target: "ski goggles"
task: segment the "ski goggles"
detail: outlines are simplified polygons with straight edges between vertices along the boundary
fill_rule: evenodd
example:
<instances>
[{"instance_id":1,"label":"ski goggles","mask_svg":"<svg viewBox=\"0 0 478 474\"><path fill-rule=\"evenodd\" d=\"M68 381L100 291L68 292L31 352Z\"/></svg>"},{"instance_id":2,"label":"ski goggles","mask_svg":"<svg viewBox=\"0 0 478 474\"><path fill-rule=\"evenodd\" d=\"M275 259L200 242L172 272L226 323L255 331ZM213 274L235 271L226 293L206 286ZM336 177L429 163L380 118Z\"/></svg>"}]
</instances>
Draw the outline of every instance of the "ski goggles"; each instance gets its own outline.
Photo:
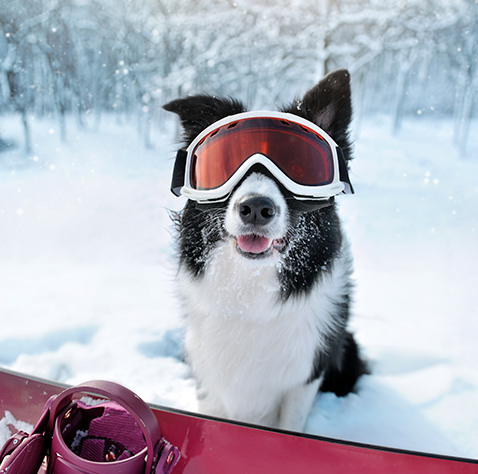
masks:
<instances>
[{"instance_id":1,"label":"ski goggles","mask_svg":"<svg viewBox=\"0 0 478 474\"><path fill-rule=\"evenodd\" d=\"M326 200L340 193L354 193L349 179L346 162L341 150L330 136L318 126L307 120L292 114L277 112L261 111L242 113L230 116L216 122L199 134L186 150L178 150L172 180L171 191L178 196L182 195L200 203L212 203L226 200L239 182L252 166L259 164L263 166L299 200Z\"/></svg>"}]
</instances>

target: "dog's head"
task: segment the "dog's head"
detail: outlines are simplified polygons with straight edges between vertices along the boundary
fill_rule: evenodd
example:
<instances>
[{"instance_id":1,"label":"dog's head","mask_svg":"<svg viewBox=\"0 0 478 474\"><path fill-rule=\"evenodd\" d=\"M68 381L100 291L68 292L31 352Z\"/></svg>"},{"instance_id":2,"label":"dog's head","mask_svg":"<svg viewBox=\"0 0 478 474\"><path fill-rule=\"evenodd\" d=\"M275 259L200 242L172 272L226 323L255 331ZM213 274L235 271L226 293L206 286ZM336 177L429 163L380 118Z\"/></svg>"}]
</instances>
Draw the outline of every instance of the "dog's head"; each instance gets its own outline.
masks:
<instances>
[{"instance_id":1,"label":"dog's head","mask_svg":"<svg viewBox=\"0 0 478 474\"><path fill-rule=\"evenodd\" d=\"M297 238L297 227L303 225L301 217L304 213L312 213L316 216L312 220L319 227L323 216L327 213L329 225L334 219L335 211L333 206L321 209L323 202L298 200L268 169L259 164L254 164L237 184L225 202L220 205L206 206L189 201L182 217L187 217L189 227L197 214L207 212L210 220L215 220L220 211L223 231L207 234L210 240L230 238L236 251L242 256L253 260L266 259L288 251L290 240ZM352 158L351 147L348 130L352 113L349 73L344 70L332 72L306 93L302 99L297 99L288 106L283 108L282 112L293 114L317 125L329 135L342 150L346 163ZM235 100L202 95L173 100L164 106L166 110L174 112L179 115L183 126L185 147L189 146L204 129L223 118L246 111L243 105ZM204 235L196 235L196 243L204 239ZM200 250L196 249L196 264L199 258ZM193 233L200 229L189 229ZM295 227L296 231L291 233L291 229ZM195 252L189 248L190 254ZM204 251L201 257L204 261Z\"/></svg>"}]
</instances>

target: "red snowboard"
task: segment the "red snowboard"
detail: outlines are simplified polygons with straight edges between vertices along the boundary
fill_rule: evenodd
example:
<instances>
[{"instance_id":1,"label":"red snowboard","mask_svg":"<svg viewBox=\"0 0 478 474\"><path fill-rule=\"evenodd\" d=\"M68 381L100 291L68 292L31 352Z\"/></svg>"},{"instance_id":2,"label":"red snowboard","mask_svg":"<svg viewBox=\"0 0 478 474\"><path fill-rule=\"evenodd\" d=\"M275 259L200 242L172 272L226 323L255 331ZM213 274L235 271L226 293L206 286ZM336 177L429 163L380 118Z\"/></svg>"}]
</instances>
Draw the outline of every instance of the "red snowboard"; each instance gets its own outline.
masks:
<instances>
[{"instance_id":1,"label":"red snowboard","mask_svg":"<svg viewBox=\"0 0 478 474\"><path fill-rule=\"evenodd\" d=\"M289 433L224 421L162 407L152 406L165 438L181 450L181 458L174 470L174 474L294 474L301 473L342 474L478 474L478 460L462 459L386 448L306 435ZM65 386L0 369L0 418L9 410L17 420L35 424L41 414L43 406L51 395L59 393Z\"/></svg>"}]
</instances>

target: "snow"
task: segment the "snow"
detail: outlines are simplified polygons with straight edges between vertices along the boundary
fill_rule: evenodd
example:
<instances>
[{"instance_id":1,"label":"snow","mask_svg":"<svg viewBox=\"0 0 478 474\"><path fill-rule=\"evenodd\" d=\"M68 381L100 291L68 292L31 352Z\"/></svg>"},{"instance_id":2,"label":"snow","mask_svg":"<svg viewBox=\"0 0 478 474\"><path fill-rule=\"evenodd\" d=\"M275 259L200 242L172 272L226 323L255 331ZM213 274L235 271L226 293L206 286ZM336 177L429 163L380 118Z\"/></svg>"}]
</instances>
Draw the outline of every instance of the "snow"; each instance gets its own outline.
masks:
<instances>
[{"instance_id":1,"label":"snow","mask_svg":"<svg viewBox=\"0 0 478 474\"><path fill-rule=\"evenodd\" d=\"M91 379L110 379L128 386L148 402L194 411L196 407L194 380L181 358L182 319L175 293L175 269L168 209L180 209L185 202L169 193L176 125L170 121L152 134L153 149L143 150L135 125L104 119L99 130L77 130L73 122L68 123L68 141L62 143L54 120L35 120L32 124L33 154L25 156L20 147L0 154L0 366L73 385ZM317 397L305 430L310 433L393 447L478 458L478 304L477 243L478 221L478 123L473 122L467 156L460 156L452 145L451 120L421 116L404 122L400 136L390 136L391 120L377 115L355 124L356 158L350 175L357 194L338 198L355 257L356 294L352 326L372 365L373 373L361 379L359 392L340 399L329 393ZM21 143L23 135L18 117L0 117L1 136ZM9 435L8 424L22 425L8 413L0 421L0 444Z\"/></svg>"}]
</instances>

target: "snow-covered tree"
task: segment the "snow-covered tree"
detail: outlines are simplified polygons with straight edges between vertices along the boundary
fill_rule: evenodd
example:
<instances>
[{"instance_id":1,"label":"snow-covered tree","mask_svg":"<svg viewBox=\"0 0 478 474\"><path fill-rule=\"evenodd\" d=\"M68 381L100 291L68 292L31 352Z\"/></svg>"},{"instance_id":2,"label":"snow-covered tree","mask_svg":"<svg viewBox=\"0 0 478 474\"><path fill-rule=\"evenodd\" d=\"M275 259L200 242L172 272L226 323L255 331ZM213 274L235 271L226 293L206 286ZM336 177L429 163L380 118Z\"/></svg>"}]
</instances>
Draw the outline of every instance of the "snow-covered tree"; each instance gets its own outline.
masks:
<instances>
[{"instance_id":1,"label":"snow-covered tree","mask_svg":"<svg viewBox=\"0 0 478 474\"><path fill-rule=\"evenodd\" d=\"M150 144L149 127L164 117L160 105L177 96L202 92L235 96L256 107L271 107L293 98L290 94L301 93L333 68L345 67L351 70L359 114L375 110L387 111L394 116L394 129L398 132L404 116L411 112L431 110L454 114L457 142L466 143L469 119L473 115L477 86L478 5L475 0L183 0L18 0L0 3L0 110L15 111L23 116L27 148L29 143L28 114L58 114L62 136L66 137L65 113L74 113L81 127L88 115L95 115L97 126L104 112L138 118L146 146Z\"/></svg>"}]
</instances>

